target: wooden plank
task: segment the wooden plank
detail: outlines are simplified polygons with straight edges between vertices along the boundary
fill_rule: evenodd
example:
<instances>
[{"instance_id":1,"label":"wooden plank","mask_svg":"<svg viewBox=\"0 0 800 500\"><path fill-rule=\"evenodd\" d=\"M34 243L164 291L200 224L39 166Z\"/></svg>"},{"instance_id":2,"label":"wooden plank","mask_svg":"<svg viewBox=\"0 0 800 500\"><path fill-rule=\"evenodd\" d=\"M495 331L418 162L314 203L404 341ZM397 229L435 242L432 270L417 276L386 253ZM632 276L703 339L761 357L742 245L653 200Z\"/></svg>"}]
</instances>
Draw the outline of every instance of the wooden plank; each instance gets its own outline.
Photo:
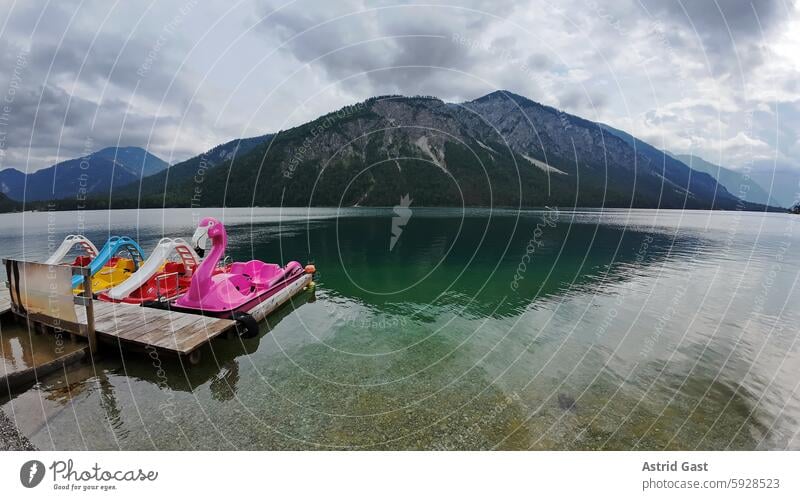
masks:
<instances>
[{"instance_id":1,"label":"wooden plank","mask_svg":"<svg viewBox=\"0 0 800 500\"><path fill-rule=\"evenodd\" d=\"M153 327L130 332L123 337L127 340L136 340L140 342L150 342L150 338L159 338L171 334L174 330L188 326L194 325L199 319L189 316L182 316L175 318L160 317L158 321L153 321Z\"/></svg>"},{"instance_id":2,"label":"wooden plank","mask_svg":"<svg viewBox=\"0 0 800 500\"><path fill-rule=\"evenodd\" d=\"M102 309L95 308L95 320L97 321L101 321L109 318L115 316L114 311L111 311L104 308Z\"/></svg>"},{"instance_id":3,"label":"wooden plank","mask_svg":"<svg viewBox=\"0 0 800 500\"><path fill-rule=\"evenodd\" d=\"M131 312L127 309L123 309L111 308L103 306L95 306L95 321L102 321L122 316Z\"/></svg>"},{"instance_id":4,"label":"wooden plank","mask_svg":"<svg viewBox=\"0 0 800 500\"><path fill-rule=\"evenodd\" d=\"M188 353L219 335L235 324L232 320L195 316L193 322L173 330L164 330L160 332L155 332L138 339L156 347L181 353Z\"/></svg>"},{"instance_id":5,"label":"wooden plank","mask_svg":"<svg viewBox=\"0 0 800 500\"><path fill-rule=\"evenodd\" d=\"M149 322L145 328L127 330L124 335L119 335L112 332L104 332L104 334L112 338L127 342L141 343L146 345L146 342L141 342L139 339L144 336L153 331L157 331L166 324L165 319L160 319L159 321Z\"/></svg>"},{"instance_id":6,"label":"wooden plank","mask_svg":"<svg viewBox=\"0 0 800 500\"><path fill-rule=\"evenodd\" d=\"M157 320L161 317L159 310L141 307L130 304L112 304L112 307L105 311L100 322L97 323L102 323L102 328L98 327L99 330L107 334L112 334L118 336L124 336L127 331L135 330L143 328L151 322Z\"/></svg>"},{"instance_id":7,"label":"wooden plank","mask_svg":"<svg viewBox=\"0 0 800 500\"><path fill-rule=\"evenodd\" d=\"M110 328L106 328L107 333L124 339L131 340L141 336L145 333L154 330L167 327L172 320L161 315L153 314L145 318L139 317L122 323L118 322Z\"/></svg>"},{"instance_id":8,"label":"wooden plank","mask_svg":"<svg viewBox=\"0 0 800 500\"><path fill-rule=\"evenodd\" d=\"M111 335L122 338L126 338L131 336L131 332L136 332L145 329L153 327L153 323L160 321L161 320L151 318L147 321L143 321L142 318L133 318L119 317L104 321L98 330L107 335Z\"/></svg>"},{"instance_id":9,"label":"wooden plank","mask_svg":"<svg viewBox=\"0 0 800 500\"><path fill-rule=\"evenodd\" d=\"M190 316L191 322L175 322L174 327L163 331L163 334L160 340L156 335L152 335L151 341L163 343L163 339L179 339L186 338L195 333L206 331L215 332L221 328L224 330L227 326L232 326L234 322L228 320L224 320L200 316Z\"/></svg>"},{"instance_id":10,"label":"wooden plank","mask_svg":"<svg viewBox=\"0 0 800 500\"><path fill-rule=\"evenodd\" d=\"M125 320L125 318L119 317L105 317L99 321L95 321L95 328L100 331L108 333L116 333L116 331L122 324L127 325L131 323ZM122 321L126 321L123 324Z\"/></svg>"},{"instance_id":11,"label":"wooden plank","mask_svg":"<svg viewBox=\"0 0 800 500\"><path fill-rule=\"evenodd\" d=\"M103 326L97 328L106 333L117 335L122 335L124 331L141 328L159 317L154 314L150 314L143 308L135 310L126 309L115 310L112 314L104 315L101 321L97 322Z\"/></svg>"},{"instance_id":12,"label":"wooden plank","mask_svg":"<svg viewBox=\"0 0 800 500\"><path fill-rule=\"evenodd\" d=\"M215 318L174 311L142 307L132 304L95 301L95 327L98 333L106 337L117 338L124 341L146 346L150 346L182 354L187 354L234 326L235 322L231 320Z\"/></svg>"},{"instance_id":13,"label":"wooden plank","mask_svg":"<svg viewBox=\"0 0 800 500\"><path fill-rule=\"evenodd\" d=\"M62 320L38 313L29 312L27 315L28 320L44 325L71 333L83 336L81 329L81 323L75 323Z\"/></svg>"},{"instance_id":14,"label":"wooden plank","mask_svg":"<svg viewBox=\"0 0 800 500\"><path fill-rule=\"evenodd\" d=\"M171 339L167 339L174 345L176 350L184 353L188 353L217 337L235 325L234 321L216 318L204 317L205 321L201 323L176 331ZM163 341L154 344L160 347L167 347Z\"/></svg>"},{"instance_id":15,"label":"wooden plank","mask_svg":"<svg viewBox=\"0 0 800 500\"><path fill-rule=\"evenodd\" d=\"M117 304L104 302L100 301L95 301L95 317L98 318L110 315L117 314L121 311L125 311L128 308L121 308L117 307L116 308Z\"/></svg>"}]
</instances>

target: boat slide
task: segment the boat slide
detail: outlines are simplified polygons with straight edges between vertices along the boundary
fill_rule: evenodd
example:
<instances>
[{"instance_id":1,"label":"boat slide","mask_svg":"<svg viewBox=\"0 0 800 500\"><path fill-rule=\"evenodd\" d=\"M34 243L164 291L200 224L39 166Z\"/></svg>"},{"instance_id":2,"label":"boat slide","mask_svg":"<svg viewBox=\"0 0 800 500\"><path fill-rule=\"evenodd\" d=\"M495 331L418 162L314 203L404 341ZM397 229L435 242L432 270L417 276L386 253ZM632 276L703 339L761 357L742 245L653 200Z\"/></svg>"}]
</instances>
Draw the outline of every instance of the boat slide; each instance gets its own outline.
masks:
<instances>
[{"instance_id":1,"label":"boat slide","mask_svg":"<svg viewBox=\"0 0 800 500\"><path fill-rule=\"evenodd\" d=\"M125 299L135 291L145 285L153 276L162 271L172 255L176 253L187 270L193 269L200 263L200 258L193 248L184 240L180 238L162 238L158 243L148 259L142 264L140 268L124 281L105 292L104 296L113 301L121 301Z\"/></svg>"},{"instance_id":2,"label":"boat slide","mask_svg":"<svg viewBox=\"0 0 800 500\"><path fill-rule=\"evenodd\" d=\"M83 250L86 255L93 259L97 256L98 252L97 248L89 239L82 235L72 235L72 234L65 237L61 244L56 250L45 262L45 264L52 265L60 264L69 252L77 245Z\"/></svg>"},{"instance_id":3,"label":"boat slide","mask_svg":"<svg viewBox=\"0 0 800 500\"><path fill-rule=\"evenodd\" d=\"M141 264L145 256L144 252L134 240L126 236L112 236L92 260L89 264L90 274L93 276L99 272L109 261L119 253L125 251L130 255L136 269ZM83 281L83 276L73 276L72 284L73 288L80 287Z\"/></svg>"}]
</instances>

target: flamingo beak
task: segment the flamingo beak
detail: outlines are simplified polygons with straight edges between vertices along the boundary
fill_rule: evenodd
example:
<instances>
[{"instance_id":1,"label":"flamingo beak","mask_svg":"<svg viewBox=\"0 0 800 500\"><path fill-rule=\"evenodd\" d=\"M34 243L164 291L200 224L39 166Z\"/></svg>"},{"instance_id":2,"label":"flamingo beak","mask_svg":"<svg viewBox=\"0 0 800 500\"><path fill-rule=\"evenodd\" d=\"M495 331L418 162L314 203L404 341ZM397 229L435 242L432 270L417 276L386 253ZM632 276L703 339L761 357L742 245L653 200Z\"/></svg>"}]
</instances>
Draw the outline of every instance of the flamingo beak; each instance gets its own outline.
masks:
<instances>
[{"instance_id":1,"label":"flamingo beak","mask_svg":"<svg viewBox=\"0 0 800 500\"><path fill-rule=\"evenodd\" d=\"M198 255L202 257L209 238L208 233L208 226L199 226L196 230L192 237L192 243L196 250Z\"/></svg>"}]
</instances>

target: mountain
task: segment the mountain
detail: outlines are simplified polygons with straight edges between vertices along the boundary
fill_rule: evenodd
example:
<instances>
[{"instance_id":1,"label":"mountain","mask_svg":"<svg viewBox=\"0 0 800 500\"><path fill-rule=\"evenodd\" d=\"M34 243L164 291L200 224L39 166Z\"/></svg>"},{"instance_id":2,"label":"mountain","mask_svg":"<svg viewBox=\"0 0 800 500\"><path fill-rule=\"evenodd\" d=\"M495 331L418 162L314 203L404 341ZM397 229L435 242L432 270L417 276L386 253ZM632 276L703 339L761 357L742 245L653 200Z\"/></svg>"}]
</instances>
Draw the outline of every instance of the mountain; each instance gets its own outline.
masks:
<instances>
[{"instance_id":1,"label":"mountain","mask_svg":"<svg viewBox=\"0 0 800 500\"><path fill-rule=\"evenodd\" d=\"M144 177L153 175L164 170L169 167L167 162L143 149L138 147L108 147L94 153L93 156L104 158L115 161L127 169L132 171L137 174L137 177Z\"/></svg>"},{"instance_id":2,"label":"mountain","mask_svg":"<svg viewBox=\"0 0 800 500\"><path fill-rule=\"evenodd\" d=\"M711 163L698 156L686 154L675 154L667 152L672 156L690 167L694 170L707 173L712 176L730 192L735 194L742 198L755 203L776 206L788 206L788 205L772 198L768 192L751 177L747 178L742 174L736 171Z\"/></svg>"},{"instance_id":3,"label":"mountain","mask_svg":"<svg viewBox=\"0 0 800 500\"><path fill-rule=\"evenodd\" d=\"M21 205L20 203L10 199L4 194L0 192L0 213L12 212L21 210Z\"/></svg>"},{"instance_id":4,"label":"mountain","mask_svg":"<svg viewBox=\"0 0 800 500\"><path fill-rule=\"evenodd\" d=\"M800 201L800 171L780 170L759 170L750 173L751 178L766 190L770 191L772 197L780 205L789 208Z\"/></svg>"},{"instance_id":5,"label":"mountain","mask_svg":"<svg viewBox=\"0 0 800 500\"><path fill-rule=\"evenodd\" d=\"M394 206L406 199L415 206L563 206L765 210L763 205L739 199L709 174L692 169L683 162L625 132L535 102L509 92L497 91L466 103L446 103L434 97L379 96L333 112L308 123L278 133L229 141L186 161L146 176L144 161L137 177L108 181L105 188L94 187L85 206L96 208L239 206ZM117 150L112 158L100 151L89 156L94 163L112 162L118 171L127 172L119 158L126 158ZM4 171L3 186L19 185L20 172ZM58 209L75 208L74 193L56 202ZM52 185L52 177L35 184ZM110 185L114 189L112 198L107 195Z\"/></svg>"},{"instance_id":6,"label":"mountain","mask_svg":"<svg viewBox=\"0 0 800 500\"><path fill-rule=\"evenodd\" d=\"M0 171L0 193L7 197L11 196L15 198L22 195L21 194L24 190L26 175L22 172L13 168L10 168Z\"/></svg>"},{"instance_id":7,"label":"mountain","mask_svg":"<svg viewBox=\"0 0 800 500\"><path fill-rule=\"evenodd\" d=\"M717 208L735 208L738 198L732 194L711 175L694 170L679 160L626 132L614 128L608 125L600 124L603 129L620 138L632 147L639 156L645 161L651 175L661 176L679 190L683 189L695 196L705 200L713 202L713 206Z\"/></svg>"},{"instance_id":8,"label":"mountain","mask_svg":"<svg viewBox=\"0 0 800 500\"><path fill-rule=\"evenodd\" d=\"M107 197L121 187L145 177L154 175L168 168L167 163L143 149L136 147L109 147L83 157L64 161L43 169L27 174L12 168L0 171L0 188L5 195L16 201L32 202L65 199L79 199L87 196Z\"/></svg>"},{"instance_id":9,"label":"mountain","mask_svg":"<svg viewBox=\"0 0 800 500\"><path fill-rule=\"evenodd\" d=\"M711 176L691 168L654 147L623 132L535 102L510 92L498 91L475 100L455 105L432 97L380 96L342 109L305 124L267 137L247 152L241 150L233 157L201 170L199 156L184 163L178 176L178 166L143 180L140 206L340 206L395 206L408 194L415 206L517 206L658 207L665 208L764 209L759 205L739 200ZM114 206L124 206L131 201L114 199Z\"/></svg>"},{"instance_id":10,"label":"mountain","mask_svg":"<svg viewBox=\"0 0 800 500\"><path fill-rule=\"evenodd\" d=\"M120 202L132 207L137 206L138 202L134 203L132 201L141 199L149 201L151 205L160 206L166 199L169 206L170 193L174 190L175 186L184 185L188 182L194 182L201 185L206 171L212 167L225 162L232 161L250 152L258 145L272 139L273 133L262 136L232 140L228 142L217 146L208 151L149 176L143 178L141 182L132 183L116 192L114 198L126 201Z\"/></svg>"}]
</instances>

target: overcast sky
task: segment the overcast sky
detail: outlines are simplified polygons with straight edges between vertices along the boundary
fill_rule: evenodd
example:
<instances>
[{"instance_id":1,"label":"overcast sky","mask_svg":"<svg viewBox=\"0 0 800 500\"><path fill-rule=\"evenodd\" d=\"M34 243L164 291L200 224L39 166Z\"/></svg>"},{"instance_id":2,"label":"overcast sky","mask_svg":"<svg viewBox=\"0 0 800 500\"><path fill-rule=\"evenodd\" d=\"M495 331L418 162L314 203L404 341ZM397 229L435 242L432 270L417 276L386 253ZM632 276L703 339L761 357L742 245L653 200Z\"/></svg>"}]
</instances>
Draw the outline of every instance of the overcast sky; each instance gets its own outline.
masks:
<instances>
[{"instance_id":1,"label":"overcast sky","mask_svg":"<svg viewBox=\"0 0 800 500\"><path fill-rule=\"evenodd\" d=\"M712 162L735 168L800 168L800 101L800 10L790 1L711 0L525 1L494 0L397 2L393 1L228 1L212 6L198 0L138 2L109 1L41 2L28 0L17 2L0 1L0 52L3 61L0 76L0 169L11 167L31 171L111 145L142 146L173 164L227 140L286 129L343 106L378 94L435 95L447 101L467 101L497 89L506 89L575 114L626 130L662 149L697 154Z\"/></svg>"}]
</instances>

